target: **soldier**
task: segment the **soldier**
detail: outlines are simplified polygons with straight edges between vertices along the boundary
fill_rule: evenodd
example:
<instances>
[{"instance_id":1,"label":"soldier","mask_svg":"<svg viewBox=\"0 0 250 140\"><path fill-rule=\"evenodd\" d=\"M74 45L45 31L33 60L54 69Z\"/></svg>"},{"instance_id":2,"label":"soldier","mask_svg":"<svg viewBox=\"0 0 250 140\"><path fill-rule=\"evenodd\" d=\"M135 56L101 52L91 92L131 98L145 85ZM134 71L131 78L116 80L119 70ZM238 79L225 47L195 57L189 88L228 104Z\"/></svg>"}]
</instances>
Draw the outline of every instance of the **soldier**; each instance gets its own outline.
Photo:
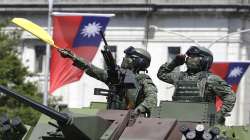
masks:
<instances>
[{"instance_id":1,"label":"soldier","mask_svg":"<svg viewBox=\"0 0 250 140\"><path fill-rule=\"evenodd\" d=\"M121 67L123 69L128 69L132 71L135 75L135 79L139 84L139 89L137 90L125 89L125 97L127 98L125 102L126 106L124 106L118 109L136 109L133 111L137 114L144 113L146 113L150 115L151 110L156 107L157 103L157 89L152 80L145 72L141 73L142 71L146 71L150 64L151 58L150 54L145 50L140 48L129 47L124 51L125 55L122 62ZM97 67L87 62L82 58L78 57L70 51L69 51L65 49L58 49L62 57L72 59L73 63L73 65L83 70L90 76L94 78L103 82L108 85L109 81L108 80L108 75L106 70Z\"/></svg>"},{"instance_id":2,"label":"soldier","mask_svg":"<svg viewBox=\"0 0 250 140\"><path fill-rule=\"evenodd\" d=\"M174 102L175 101L179 101L202 102L210 102L215 103L215 97L218 96L222 99L223 103L222 107L220 111L216 113L216 123L220 124L224 124L226 114L230 112L233 108L236 100L236 97L231 88L227 83L218 76L213 74L208 71L212 64L213 60L213 56L211 52L206 48L203 47L191 46L186 53L186 55L180 54L175 57L172 62L163 64L160 68L157 75L159 79L170 84L175 85L176 89L172 98ZM183 72L173 72L174 69L179 66L184 64L185 63L187 67L187 71ZM187 85L195 85L196 87L181 89L177 87L181 87L179 86L185 87L185 83ZM185 89L184 93L180 91ZM199 93L195 95L193 94L198 92ZM188 92L185 91L192 91Z\"/></svg>"}]
</instances>

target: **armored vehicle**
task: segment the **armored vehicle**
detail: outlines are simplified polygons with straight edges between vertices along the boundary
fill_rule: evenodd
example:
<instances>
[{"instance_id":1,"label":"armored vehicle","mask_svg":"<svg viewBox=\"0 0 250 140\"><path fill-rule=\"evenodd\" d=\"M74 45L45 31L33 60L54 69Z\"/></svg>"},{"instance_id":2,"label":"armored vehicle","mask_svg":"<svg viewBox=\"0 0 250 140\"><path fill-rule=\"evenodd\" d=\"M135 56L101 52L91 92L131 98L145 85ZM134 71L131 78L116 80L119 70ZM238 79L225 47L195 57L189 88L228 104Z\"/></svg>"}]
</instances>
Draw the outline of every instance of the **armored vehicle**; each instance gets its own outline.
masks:
<instances>
[{"instance_id":1,"label":"armored vehicle","mask_svg":"<svg viewBox=\"0 0 250 140\"><path fill-rule=\"evenodd\" d=\"M42 113L43 113L40 118L35 127L28 130L20 124L20 119L12 120L11 125L2 124L1 128L2 132L2 139L7 140L19 140L23 139L28 140L101 140L135 140L139 139L148 140L171 140L194 139L198 140L233 139L247 140L248 139L250 127L228 127L222 126L214 127L213 120L209 119L212 114L208 114L209 110L214 109L209 104L201 103L194 103L176 102L162 101L160 105L152 114L152 118L147 118L134 115L132 110L112 110L98 109L92 105L92 107L79 109L74 108L58 109L61 111L58 111L49 107L45 106L6 88L7 87L0 86L0 91L8 96L13 97L19 101L30 106L34 109ZM4 116L0 122L4 122ZM15 128L13 131L11 127Z\"/></svg>"},{"instance_id":2,"label":"armored vehicle","mask_svg":"<svg viewBox=\"0 0 250 140\"><path fill-rule=\"evenodd\" d=\"M133 114L132 110L103 110L90 108L80 109L65 109L59 112L53 109L36 102L26 97L20 95L0 85L0 91L8 96L13 97L19 101L30 106L34 109L42 113L43 113L36 126L31 131L26 132L29 134L23 139L34 140L100 140L114 140L118 139L122 140L135 139L151 140L155 139L162 140L166 139L167 140L181 139L182 135L178 127L178 123L176 119L172 119L150 118L138 117ZM3 135L7 135L10 137L3 137L6 139L14 139L14 131L4 131ZM178 131L171 131L176 130Z\"/></svg>"}]
</instances>

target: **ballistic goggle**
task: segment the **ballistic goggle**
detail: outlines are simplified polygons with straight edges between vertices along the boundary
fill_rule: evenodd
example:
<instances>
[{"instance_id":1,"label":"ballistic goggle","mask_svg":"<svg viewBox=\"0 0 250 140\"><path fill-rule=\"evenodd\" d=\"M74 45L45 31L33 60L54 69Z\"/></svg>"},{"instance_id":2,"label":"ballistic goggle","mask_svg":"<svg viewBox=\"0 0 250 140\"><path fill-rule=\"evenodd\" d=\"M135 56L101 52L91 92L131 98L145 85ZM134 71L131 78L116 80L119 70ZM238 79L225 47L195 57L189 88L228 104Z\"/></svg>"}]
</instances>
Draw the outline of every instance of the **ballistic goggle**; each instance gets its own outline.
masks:
<instances>
[{"instance_id":1,"label":"ballistic goggle","mask_svg":"<svg viewBox=\"0 0 250 140\"><path fill-rule=\"evenodd\" d=\"M143 54L138 53L134 47L131 46L129 47L128 48L124 50L124 53L129 56L137 56L147 59Z\"/></svg>"},{"instance_id":2,"label":"ballistic goggle","mask_svg":"<svg viewBox=\"0 0 250 140\"><path fill-rule=\"evenodd\" d=\"M186 53L186 55L191 56L189 55L202 56L209 56L213 57L212 54L208 49L201 47L200 48L196 46L192 46Z\"/></svg>"},{"instance_id":3,"label":"ballistic goggle","mask_svg":"<svg viewBox=\"0 0 250 140\"><path fill-rule=\"evenodd\" d=\"M129 47L128 48L124 50L124 53L128 55L133 55L137 54L137 53L134 47L131 46Z\"/></svg>"},{"instance_id":4,"label":"ballistic goggle","mask_svg":"<svg viewBox=\"0 0 250 140\"><path fill-rule=\"evenodd\" d=\"M188 50L186 53L188 56L191 55L198 55L202 53L200 49L198 47L194 46L193 46L189 49Z\"/></svg>"}]
</instances>

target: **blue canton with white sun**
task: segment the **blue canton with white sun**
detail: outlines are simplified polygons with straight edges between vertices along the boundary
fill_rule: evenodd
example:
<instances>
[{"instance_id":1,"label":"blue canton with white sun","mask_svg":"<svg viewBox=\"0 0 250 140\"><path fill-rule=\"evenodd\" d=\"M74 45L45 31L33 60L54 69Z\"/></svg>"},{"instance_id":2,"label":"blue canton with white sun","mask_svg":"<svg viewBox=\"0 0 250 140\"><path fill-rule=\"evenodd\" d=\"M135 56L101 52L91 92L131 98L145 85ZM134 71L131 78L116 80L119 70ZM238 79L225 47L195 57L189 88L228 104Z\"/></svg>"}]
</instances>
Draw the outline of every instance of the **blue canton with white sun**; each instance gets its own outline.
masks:
<instances>
[{"instance_id":1,"label":"blue canton with white sun","mask_svg":"<svg viewBox=\"0 0 250 140\"><path fill-rule=\"evenodd\" d=\"M228 74L226 80L228 84L238 84L240 82L241 78L247 69L249 64L250 63L233 63L229 64L228 70Z\"/></svg>"},{"instance_id":2,"label":"blue canton with white sun","mask_svg":"<svg viewBox=\"0 0 250 140\"><path fill-rule=\"evenodd\" d=\"M86 38L95 37L97 35L99 35L100 30L101 32L102 25L101 27L100 23L92 22L94 23L90 23L86 26L84 26L83 30L82 28L80 35L81 33L82 37L88 37Z\"/></svg>"},{"instance_id":3,"label":"blue canton with white sun","mask_svg":"<svg viewBox=\"0 0 250 140\"><path fill-rule=\"evenodd\" d=\"M110 18L108 17L89 16L84 16L86 17L83 17L79 28L74 41L73 46L74 47L80 47L91 46L98 47L102 39L100 33L98 32L103 31L105 31L105 29L108 23Z\"/></svg>"},{"instance_id":4,"label":"blue canton with white sun","mask_svg":"<svg viewBox=\"0 0 250 140\"><path fill-rule=\"evenodd\" d=\"M243 72L243 68L238 66L236 67L235 67L230 71L229 76L230 77L234 78L241 75Z\"/></svg>"}]
</instances>

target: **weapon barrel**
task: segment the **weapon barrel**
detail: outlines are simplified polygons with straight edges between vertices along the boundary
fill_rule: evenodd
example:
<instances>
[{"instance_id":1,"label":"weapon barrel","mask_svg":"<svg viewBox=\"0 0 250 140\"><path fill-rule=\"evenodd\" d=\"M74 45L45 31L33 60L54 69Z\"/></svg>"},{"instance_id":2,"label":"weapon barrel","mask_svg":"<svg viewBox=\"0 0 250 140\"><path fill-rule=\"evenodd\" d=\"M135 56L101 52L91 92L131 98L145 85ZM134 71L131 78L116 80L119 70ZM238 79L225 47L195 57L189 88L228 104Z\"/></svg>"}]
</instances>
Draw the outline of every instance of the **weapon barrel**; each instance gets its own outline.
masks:
<instances>
[{"instance_id":1,"label":"weapon barrel","mask_svg":"<svg viewBox=\"0 0 250 140\"><path fill-rule=\"evenodd\" d=\"M10 90L5 87L0 85L0 91L5 94L12 97L21 102L25 104L42 113L58 121L59 122L64 123L68 122L70 118L68 116L56 111L55 110L48 107L44 105L30 99L24 96L22 96Z\"/></svg>"},{"instance_id":2,"label":"weapon barrel","mask_svg":"<svg viewBox=\"0 0 250 140\"><path fill-rule=\"evenodd\" d=\"M105 46L104 47L108 46L107 42L102 31L99 32L104 42Z\"/></svg>"}]
</instances>

